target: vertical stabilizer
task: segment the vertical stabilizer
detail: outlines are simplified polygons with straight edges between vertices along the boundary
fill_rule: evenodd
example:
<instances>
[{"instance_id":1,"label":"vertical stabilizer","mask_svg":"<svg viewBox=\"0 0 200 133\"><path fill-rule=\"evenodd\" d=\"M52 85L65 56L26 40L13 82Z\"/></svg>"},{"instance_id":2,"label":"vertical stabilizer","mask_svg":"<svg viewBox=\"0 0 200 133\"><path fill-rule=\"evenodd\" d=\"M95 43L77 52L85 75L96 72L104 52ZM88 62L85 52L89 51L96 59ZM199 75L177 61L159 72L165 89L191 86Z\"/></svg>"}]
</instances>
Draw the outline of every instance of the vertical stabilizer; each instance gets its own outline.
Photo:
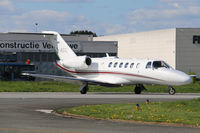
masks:
<instances>
[{"instance_id":1,"label":"vertical stabilizer","mask_svg":"<svg viewBox=\"0 0 200 133\"><path fill-rule=\"evenodd\" d=\"M41 33L49 34L53 34L52 36L50 35L50 41L55 49L55 50L57 54L60 59L61 60L68 59L66 58L76 57L76 54L74 52L65 41L60 35L59 33L52 31L44 31Z\"/></svg>"}]
</instances>

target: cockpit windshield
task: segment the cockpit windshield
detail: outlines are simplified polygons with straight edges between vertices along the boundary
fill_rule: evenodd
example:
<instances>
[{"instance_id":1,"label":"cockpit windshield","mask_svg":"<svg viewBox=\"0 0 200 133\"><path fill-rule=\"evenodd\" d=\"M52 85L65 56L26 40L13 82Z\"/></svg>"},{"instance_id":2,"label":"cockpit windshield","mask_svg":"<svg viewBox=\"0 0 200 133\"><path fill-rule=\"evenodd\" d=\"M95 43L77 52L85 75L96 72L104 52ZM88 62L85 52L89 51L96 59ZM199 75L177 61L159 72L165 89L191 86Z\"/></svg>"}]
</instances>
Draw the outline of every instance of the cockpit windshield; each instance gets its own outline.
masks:
<instances>
[{"instance_id":1,"label":"cockpit windshield","mask_svg":"<svg viewBox=\"0 0 200 133\"><path fill-rule=\"evenodd\" d=\"M171 68L166 62L162 61L154 61L153 64L153 68L157 69L158 68L164 67L165 68L169 68L167 69Z\"/></svg>"}]
</instances>

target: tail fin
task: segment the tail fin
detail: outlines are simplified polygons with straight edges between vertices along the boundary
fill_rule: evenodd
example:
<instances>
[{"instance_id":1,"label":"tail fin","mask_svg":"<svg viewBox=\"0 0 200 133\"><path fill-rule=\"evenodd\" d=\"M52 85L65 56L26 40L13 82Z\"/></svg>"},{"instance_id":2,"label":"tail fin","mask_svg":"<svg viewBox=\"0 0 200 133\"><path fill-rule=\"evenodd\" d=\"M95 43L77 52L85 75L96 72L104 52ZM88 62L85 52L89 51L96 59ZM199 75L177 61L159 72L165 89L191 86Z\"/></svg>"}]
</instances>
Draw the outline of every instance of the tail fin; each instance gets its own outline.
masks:
<instances>
[{"instance_id":1,"label":"tail fin","mask_svg":"<svg viewBox=\"0 0 200 133\"><path fill-rule=\"evenodd\" d=\"M60 35L59 33L52 31L43 31L42 33L48 34L52 34L55 36L50 36L50 41L55 49L57 54L60 59L61 60L71 57L76 57L76 54L74 52L68 45L65 41Z\"/></svg>"}]
</instances>

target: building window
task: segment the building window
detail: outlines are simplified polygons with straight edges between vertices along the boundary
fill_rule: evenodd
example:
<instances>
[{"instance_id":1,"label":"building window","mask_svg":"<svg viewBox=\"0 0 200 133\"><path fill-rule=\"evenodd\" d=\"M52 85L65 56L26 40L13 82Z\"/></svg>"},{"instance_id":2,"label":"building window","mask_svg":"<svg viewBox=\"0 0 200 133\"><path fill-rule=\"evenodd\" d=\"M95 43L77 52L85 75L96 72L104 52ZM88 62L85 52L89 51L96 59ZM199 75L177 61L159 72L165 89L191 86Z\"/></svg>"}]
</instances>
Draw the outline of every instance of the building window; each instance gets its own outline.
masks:
<instances>
[{"instance_id":1,"label":"building window","mask_svg":"<svg viewBox=\"0 0 200 133\"><path fill-rule=\"evenodd\" d=\"M76 53L77 57L78 56L86 55L93 58L104 57L105 57L106 53ZM111 56L117 56L117 53L108 53L110 57Z\"/></svg>"},{"instance_id":2,"label":"building window","mask_svg":"<svg viewBox=\"0 0 200 133\"><path fill-rule=\"evenodd\" d=\"M42 53L42 61L47 61L47 53Z\"/></svg>"},{"instance_id":3,"label":"building window","mask_svg":"<svg viewBox=\"0 0 200 133\"><path fill-rule=\"evenodd\" d=\"M35 56L35 61L37 62L41 61L40 60L41 53L37 53Z\"/></svg>"},{"instance_id":4,"label":"building window","mask_svg":"<svg viewBox=\"0 0 200 133\"><path fill-rule=\"evenodd\" d=\"M48 62L54 62L55 61L54 58L54 53L48 53Z\"/></svg>"},{"instance_id":5,"label":"building window","mask_svg":"<svg viewBox=\"0 0 200 133\"><path fill-rule=\"evenodd\" d=\"M1 53L0 56L0 62L16 62L17 60L17 55L16 54L8 53Z\"/></svg>"}]
</instances>

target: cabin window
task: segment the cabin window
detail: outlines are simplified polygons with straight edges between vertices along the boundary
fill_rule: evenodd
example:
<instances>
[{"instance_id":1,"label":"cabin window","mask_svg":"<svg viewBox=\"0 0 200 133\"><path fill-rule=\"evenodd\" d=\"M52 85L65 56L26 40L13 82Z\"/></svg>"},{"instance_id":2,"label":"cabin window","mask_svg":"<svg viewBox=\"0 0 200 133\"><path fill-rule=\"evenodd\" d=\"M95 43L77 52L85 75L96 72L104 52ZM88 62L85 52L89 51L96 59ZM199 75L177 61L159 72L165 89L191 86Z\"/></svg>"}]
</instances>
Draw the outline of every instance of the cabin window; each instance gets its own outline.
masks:
<instances>
[{"instance_id":1,"label":"cabin window","mask_svg":"<svg viewBox=\"0 0 200 133\"><path fill-rule=\"evenodd\" d=\"M123 65L122 61L119 66L120 69Z\"/></svg>"},{"instance_id":2,"label":"cabin window","mask_svg":"<svg viewBox=\"0 0 200 133\"><path fill-rule=\"evenodd\" d=\"M149 62L148 62L146 66L147 70L149 68L151 68L151 64L153 63Z\"/></svg>"},{"instance_id":3,"label":"cabin window","mask_svg":"<svg viewBox=\"0 0 200 133\"><path fill-rule=\"evenodd\" d=\"M140 67L140 63L137 63L136 68L138 69Z\"/></svg>"},{"instance_id":4,"label":"cabin window","mask_svg":"<svg viewBox=\"0 0 200 133\"><path fill-rule=\"evenodd\" d=\"M134 64L135 63L131 63L130 68L133 68Z\"/></svg>"},{"instance_id":5,"label":"cabin window","mask_svg":"<svg viewBox=\"0 0 200 133\"><path fill-rule=\"evenodd\" d=\"M117 61L114 65L114 68L116 68L118 63Z\"/></svg>"},{"instance_id":6,"label":"cabin window","mask_svg":"<svg viewBox=\"0 0 200 133\"><path fill-rule=\"evenodd\" d=\"M108 66L109 67L113 66L112 65L112 62L110 62Z\"/></svg>"},{"instance_id":7,"label":"cabin window","mask_svg":"<svg viewBox=\"0 0 200 133\"><path fill-rule=\"evenodd\" d=\"M124 67L127 68L129 63L126 63Z\"/></svg>"}]
</instances>

